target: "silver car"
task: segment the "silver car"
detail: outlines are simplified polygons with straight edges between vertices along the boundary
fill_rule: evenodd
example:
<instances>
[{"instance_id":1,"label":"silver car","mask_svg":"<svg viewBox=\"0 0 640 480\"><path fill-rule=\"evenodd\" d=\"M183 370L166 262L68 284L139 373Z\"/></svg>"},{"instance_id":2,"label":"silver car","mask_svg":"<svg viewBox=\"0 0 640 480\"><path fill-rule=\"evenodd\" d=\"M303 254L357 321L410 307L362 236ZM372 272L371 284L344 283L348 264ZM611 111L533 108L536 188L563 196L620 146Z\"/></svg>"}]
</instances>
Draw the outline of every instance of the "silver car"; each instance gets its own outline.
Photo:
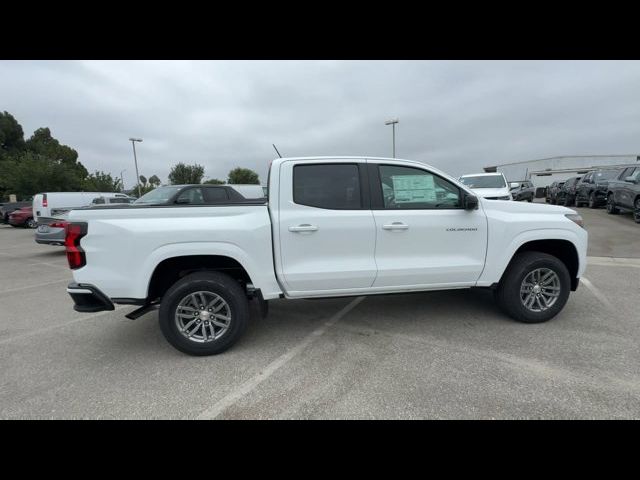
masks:
<instances>
[{"instance_id":1,"label":"silver car","mask_svg":"<svg viewBox=\"0 0 640 480\"><path fill-rule=\"evenodd\" d=\"M35 243L53 245L64 246L65 238L65 229L68 218L68 213L67 213L53 217L40 217L38 220L38 226L35 235Z\"/></svg>"}]
</instances>

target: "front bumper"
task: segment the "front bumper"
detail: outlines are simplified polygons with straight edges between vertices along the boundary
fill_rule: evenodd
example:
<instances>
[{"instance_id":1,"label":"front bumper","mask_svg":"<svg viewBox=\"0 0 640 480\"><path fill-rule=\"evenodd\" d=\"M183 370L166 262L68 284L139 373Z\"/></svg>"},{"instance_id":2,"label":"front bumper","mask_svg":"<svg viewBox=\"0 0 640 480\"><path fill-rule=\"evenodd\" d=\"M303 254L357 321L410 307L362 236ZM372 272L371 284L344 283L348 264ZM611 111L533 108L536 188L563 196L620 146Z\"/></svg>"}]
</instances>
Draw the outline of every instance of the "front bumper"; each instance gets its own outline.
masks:
<instances>
[{"instance_id":1,"label":"front bumper","mask_svg":"<svg viewBox=\"0 0 640 480\"><path fill-rule=\"evenodd\" d=\"M102 292L95 286L88 284L79 284L74 282L69 284L67 288L67 291L75 303L74 310L81 312L95 312L113 310L115 309L113 302Z\"/></svg>"}]
</instances>

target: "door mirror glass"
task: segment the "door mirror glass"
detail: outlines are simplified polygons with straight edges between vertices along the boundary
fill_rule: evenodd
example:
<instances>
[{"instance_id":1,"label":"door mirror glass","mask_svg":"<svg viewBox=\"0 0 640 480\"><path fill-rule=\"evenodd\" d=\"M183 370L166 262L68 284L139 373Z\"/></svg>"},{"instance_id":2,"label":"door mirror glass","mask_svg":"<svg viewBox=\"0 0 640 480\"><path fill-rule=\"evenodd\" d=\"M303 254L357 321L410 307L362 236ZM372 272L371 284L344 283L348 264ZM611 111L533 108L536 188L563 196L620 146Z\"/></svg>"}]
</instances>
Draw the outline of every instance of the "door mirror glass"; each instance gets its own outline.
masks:
<instances>
[{"instance_id":1,"label":"door mirror glass","mask_svg":"<svg viewBox=\"0 0 640 480\"><path fill-rule=\"evenodd\" d=\"M636 177L634 176L627 176L625 179L626 182L635 183L636 183Z\"/></svg>"},{"instance_id":2,"label":"door mirror glass","mask_svg":"<svg viewBox=\"0 0 640 480\"><path fill-rule=\"evenodd\" d=\"M516 182L511 182L510 184L510 188L511 190L516 189L520 186L520 184Z\"/></svg>"},{"instance_id":3,"label":"door mirror glass","mask_svg":"<svg viewBox=\"0 0 640 480\"><path fill-rule=\"evenodd\" d=\"M467 194L464 199L464 206L465 210L474 210L478 208L478 197L471 195Z\"/></svg>"}]
</instances>

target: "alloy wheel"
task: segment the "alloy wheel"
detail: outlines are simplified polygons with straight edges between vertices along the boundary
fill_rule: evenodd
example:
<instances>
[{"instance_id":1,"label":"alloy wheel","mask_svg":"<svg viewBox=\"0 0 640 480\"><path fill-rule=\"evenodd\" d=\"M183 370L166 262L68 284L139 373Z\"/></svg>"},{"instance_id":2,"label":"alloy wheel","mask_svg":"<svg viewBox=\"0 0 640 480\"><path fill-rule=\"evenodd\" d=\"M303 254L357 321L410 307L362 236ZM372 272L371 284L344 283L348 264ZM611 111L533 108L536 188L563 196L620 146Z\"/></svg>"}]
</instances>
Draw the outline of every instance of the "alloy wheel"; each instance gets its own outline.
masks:
<instances>
[{"instance_id":1,"label":"alloy wheel","mask_svg":"<svg viewBox=\"0 0 640 480\"><path fill-rule=\"evenodd\" d=\"M180 333L192 342L207 343L218 339L228 331L232 317L229 305L221 296L209 291L198 291L185 296L176 307L175 318L175 323Z\"/></svg>"},{"instance_id":2,"label":"alloy wheel","mask_svg":"<svg viewBox=\"0 0 640 480\"><path fill-rule=\"evenodd\" d=\"M520 299L525 308L534 312L541 312L547 310L553 306L556 302L561 290L560 279L556 272L548 268L538 268L528 273L522 281L520 289Z\"/></svg>"}]
</instances>

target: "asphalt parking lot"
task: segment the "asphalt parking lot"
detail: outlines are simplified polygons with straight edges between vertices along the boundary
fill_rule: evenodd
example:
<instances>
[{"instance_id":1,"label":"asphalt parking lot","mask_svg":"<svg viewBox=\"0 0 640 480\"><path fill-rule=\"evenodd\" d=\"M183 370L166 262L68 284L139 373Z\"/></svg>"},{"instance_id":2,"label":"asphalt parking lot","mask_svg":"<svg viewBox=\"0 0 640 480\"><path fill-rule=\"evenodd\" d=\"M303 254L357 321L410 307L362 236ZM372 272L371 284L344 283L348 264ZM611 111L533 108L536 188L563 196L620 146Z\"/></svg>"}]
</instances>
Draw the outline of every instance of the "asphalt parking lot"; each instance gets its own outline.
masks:
<instances>
[{"instance_id":1,"label":"asphalt parking lot","mask_svg":"<svg viewBox=\"0 0 640 480\"><path fill-rule=\"evenodd\" d=\"M452 291L326 300L271 301L269 317L261 320L255 308L251 327L240 342L223 355L200 358L186 356L173 348L163 339L154 311L133 322L123 316L136 307L120 306L115 311L90 314L76 313L64 288L72 278L63 248L35 244L32 231L0 225L0 418L230 418L340 419L507 418L640 418L640 315L636 307L640 286L640 227L628 215L610 216L603 210L580 209L590 234L589 263L583 282L560 315L545 324L527 325L514 322L499 311L486 291Z\"/></svg>"}]
</instances>

